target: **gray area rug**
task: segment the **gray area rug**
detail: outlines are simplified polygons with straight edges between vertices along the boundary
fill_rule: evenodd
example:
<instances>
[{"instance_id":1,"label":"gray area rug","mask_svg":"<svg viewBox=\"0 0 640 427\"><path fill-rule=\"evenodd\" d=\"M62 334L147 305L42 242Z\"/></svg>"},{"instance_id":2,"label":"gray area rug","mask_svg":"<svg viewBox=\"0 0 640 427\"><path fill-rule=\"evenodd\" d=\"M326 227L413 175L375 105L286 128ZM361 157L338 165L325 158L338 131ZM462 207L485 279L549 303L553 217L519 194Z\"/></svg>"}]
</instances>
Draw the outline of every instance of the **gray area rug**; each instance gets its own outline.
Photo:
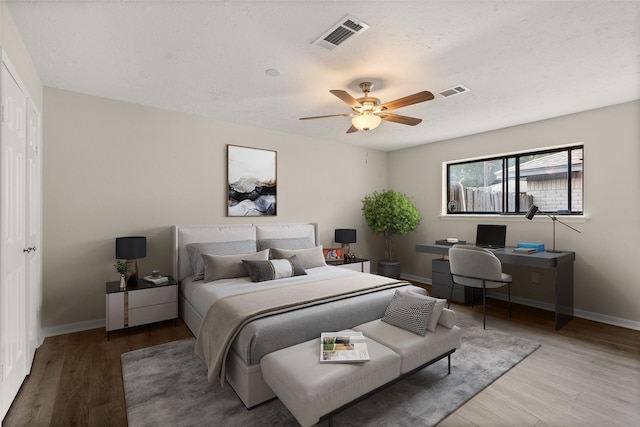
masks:
<instances>
[{"instance_id":1,"label":"gray area rug","mask_svg":"<svg viewBox=\"0 0 640 427\"><path fill-rule=\"evenodd\" d=\"M280 401L276 399L250 410L245 408L230 386L222 387L218 384L209 384L206 379L206 366L194 353L195 340L191 338L126 353L121 356L127 411L129 426L299 426L297 422ZM522 360L539 347L538 343L494 330L486 330L474 326L463 328L461 349L452 354L452 372L448 376L446 358L387 388L335 416L332 421L336 427L351 426L433 426L443 419Z\"/></svg>"}]
</instances>

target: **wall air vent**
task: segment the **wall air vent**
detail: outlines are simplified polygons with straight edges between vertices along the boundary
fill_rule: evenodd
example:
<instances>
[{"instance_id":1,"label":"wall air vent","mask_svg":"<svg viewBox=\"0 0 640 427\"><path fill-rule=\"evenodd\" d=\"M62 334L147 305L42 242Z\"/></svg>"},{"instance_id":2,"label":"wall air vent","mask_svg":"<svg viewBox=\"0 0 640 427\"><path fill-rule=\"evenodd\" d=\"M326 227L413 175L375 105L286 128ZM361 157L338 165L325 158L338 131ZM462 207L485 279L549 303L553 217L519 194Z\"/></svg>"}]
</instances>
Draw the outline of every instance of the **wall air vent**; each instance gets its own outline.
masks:
<instances>
[{"instance_id":1,"label":"wall air vent","mask_svg":"<svg viewBox=\"0 0 640 427\"><path fill-rule=\"evenodd\" d=\"M359 35L370 27L369 25L349 15L347 15L335 25L327 31L320 37L311 44L313 44L329 50L332 50L355 36Z\"/></svg>"},{"instance_id":2,"label":"wall air vent","mask_svg":"<svg viewBox=\"0 0 640 427\"><path fill-rule=\"evenodd\" d=\"M464 93L465 93L471 90L467 87L463 85L456 85L456 86L440 91L439 94L441 97L446 98Z\"/></svg>"}]
</instances>

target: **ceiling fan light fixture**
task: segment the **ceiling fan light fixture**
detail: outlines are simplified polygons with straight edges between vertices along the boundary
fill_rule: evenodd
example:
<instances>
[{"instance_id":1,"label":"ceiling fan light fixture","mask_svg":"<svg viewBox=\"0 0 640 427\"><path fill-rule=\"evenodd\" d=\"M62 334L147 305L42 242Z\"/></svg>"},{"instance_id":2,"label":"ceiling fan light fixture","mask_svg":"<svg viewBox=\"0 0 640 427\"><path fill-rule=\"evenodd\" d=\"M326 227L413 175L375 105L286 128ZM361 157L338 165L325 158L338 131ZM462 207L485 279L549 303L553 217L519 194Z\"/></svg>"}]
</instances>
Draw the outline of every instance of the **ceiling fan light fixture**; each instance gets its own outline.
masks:
<instances>
[{"instance_id":1,"label":"ceiling fan light fixture","mask_svg":"<svg viewBox=\"0 0 640 427\"><path fill-rule=\"evenodd\" d=\"M380 125L382 119L378 116L370 113L364 112L363 114L356 116L352 118L352 122L353 126L360 130L366 131L374 129Z\"/></svg>"}]
</instances>

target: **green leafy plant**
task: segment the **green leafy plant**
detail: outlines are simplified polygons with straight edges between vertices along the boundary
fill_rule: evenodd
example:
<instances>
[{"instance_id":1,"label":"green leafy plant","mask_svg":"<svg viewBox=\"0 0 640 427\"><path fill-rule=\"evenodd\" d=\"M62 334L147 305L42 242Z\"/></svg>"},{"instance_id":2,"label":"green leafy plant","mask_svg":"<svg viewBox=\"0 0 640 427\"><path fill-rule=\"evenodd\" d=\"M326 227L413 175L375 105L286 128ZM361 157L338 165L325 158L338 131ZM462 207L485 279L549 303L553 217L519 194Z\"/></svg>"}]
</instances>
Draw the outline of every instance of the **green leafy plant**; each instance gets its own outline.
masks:
<instances>
[{"instance_id":1,"label":"green leafy plant","mask_svg":"<svg viewBox=\"0 0 640 427\"><path fill-rule=\"evenodd\" d=\"M129 272L131 268L130 264L126 261L121 260L117 260L114 264L114 266L118 272L122 275L126 275Z\"/></svg>"},{"instance_id":2,"label":"green leafy plant","mask_svg":"<svg viewBox=\"0 0 640 427\"><path fill-rule=\"evenodd\" d=\"M400 236L404 235L416 229L421 219L421 217L414 203L413 198L402 193L391 190L384 190L380 192L375 191L362 199L362 211L366 222L373 232L377 234L382 233L384 237L384 261L393 261L393 256L394 245L393 238L395 235Z\"/></svg>"}]
</instances>

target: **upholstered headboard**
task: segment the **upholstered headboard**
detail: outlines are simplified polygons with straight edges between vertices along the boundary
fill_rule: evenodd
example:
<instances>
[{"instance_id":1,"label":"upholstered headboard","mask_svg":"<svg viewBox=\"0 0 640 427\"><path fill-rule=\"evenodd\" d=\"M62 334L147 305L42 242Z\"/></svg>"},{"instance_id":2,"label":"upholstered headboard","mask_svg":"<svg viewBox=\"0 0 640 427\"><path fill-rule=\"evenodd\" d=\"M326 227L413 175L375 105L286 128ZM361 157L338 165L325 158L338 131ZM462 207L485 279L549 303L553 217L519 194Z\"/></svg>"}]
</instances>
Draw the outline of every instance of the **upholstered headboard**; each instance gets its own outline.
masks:
<instances>
[{"instance_id":1,"label":"upholstered headboard","mask_svg":"<svg viewBox=\"0 0 640 427\"><path fill-rule=\"evenodd\" d=\"M214 243L254 241L257 250L269 247L280 247L279 243L288 248L314 246L318 244L318 228L316 223L286 223L282 224L250 224L228 225L172 225L172 266L171 275L179 281L193 274L189 260L186 246L191 243Z\"/></svg>"}]
</instances>

